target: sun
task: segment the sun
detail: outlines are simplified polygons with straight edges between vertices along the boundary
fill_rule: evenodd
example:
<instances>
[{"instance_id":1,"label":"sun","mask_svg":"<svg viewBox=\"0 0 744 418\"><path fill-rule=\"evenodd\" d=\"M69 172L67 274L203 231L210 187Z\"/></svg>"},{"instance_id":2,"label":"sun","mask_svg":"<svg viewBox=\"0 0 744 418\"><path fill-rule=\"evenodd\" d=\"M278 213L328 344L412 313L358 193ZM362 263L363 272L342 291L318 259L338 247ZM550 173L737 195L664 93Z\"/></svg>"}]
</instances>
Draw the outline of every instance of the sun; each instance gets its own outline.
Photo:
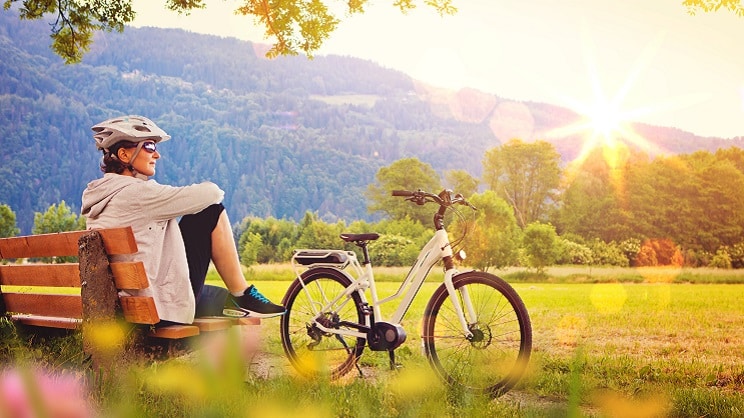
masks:
<instances>
[{"instance_id":1,"label":"sun","mask_svg":"<svg viewBox=\"0 0 744 418\"><path fill-rule=\"evenodd\" d=\"M659 48L661 38L657 38L646 47L630 70L617 90L608 95L601 79L599 70L592 59L592 53L586 54L587 74L592 93L590 100L579 100L565 96L562 101L581 116L577 122L552 130L546 134L550 137L565 137L580 134L584 142L575 162L580 165L596 148L601 149L606 160L612 170L622 163L623 156L627 156L629 147L633 147L654 154L659 151L657 146L633 130L633 121L663 109L659 105L650 105L634 109L625 109L622 104L655 51ZM592 51L591 47L587 45L587 50Z\"/></svg>"},{"instance_id":2,"label":"sun","mask_svg":"<svg viewBox=\"0 0 744 418\"><path fill-rule=\"evenodd\" d=\"M597 103L589 111L587 115L589 124L594 136L601 138L604 143L610 143L614 135L624 128L623 124L624 122L622 114L613 104L601 103Z\"/></svg>"},{"instance_id":3,"label":"sun","mask_svg":"<svg viewBox=\"0 0 744 418\"><path fill-rule=\"evenodd\" d=\"M549 137L563 137L575 135L580 135L583 140L582 146L574 163L580 164L596 149L601 149L609 166L614 169L621 163L621 156L625 154L629 145L633 144L642 149L648 149L651 145L648 141L633 130L631 119L634 113L622 110L616 97L612 100L607 100L598 96L593 103L587 103L572 102L571 107L580 115L580 119L575 123L548 132Z\"/></svg>"}]
</instances>

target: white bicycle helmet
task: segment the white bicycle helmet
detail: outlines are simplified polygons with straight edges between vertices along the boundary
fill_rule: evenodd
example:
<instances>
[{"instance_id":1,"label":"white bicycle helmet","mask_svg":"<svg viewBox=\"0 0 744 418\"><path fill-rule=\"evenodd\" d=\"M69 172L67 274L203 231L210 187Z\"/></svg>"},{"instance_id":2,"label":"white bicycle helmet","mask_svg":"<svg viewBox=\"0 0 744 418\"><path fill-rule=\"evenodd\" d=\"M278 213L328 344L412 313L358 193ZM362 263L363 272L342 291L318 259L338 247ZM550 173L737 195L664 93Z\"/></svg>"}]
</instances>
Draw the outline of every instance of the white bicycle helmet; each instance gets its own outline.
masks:
<instances>
[{"instance_id":1,"label":"white bicycle helmet","mask_svg":"<svg viewBox=\"0 0 744 418\"><path fill-rule=\"evenodd\" d=\"M114 145L122 141L127 141L135 143L140 143L146 140L151 140L156 142L156 143L169 140L170 136L149 119L145 117L136 115L129 115L106 120L97 124L92 127L93 135L98 149L107 151Z\"/></svg>"}]
</instances>

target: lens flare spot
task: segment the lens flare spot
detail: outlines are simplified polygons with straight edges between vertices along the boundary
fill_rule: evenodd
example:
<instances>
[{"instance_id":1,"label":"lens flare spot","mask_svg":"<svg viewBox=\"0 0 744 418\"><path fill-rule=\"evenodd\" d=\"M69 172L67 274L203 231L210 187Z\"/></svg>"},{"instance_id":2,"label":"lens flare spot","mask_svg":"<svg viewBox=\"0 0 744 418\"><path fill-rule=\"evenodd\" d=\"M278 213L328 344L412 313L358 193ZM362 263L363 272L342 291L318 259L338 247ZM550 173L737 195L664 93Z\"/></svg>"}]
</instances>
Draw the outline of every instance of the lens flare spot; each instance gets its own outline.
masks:
<instances>
[{"instance_id":1,"label":"lens flare spot","mask_svg":"<svg viewBox=\"0 0 744 418\"><path fill-rule=\"evenodd\" d=\"M89 341L93 349L105 356L110 356L122 349L126 335L122 325L115 321L103 321L99 322L86 324L85 332L87 341Z\"/></svg>"},{"instance_id":2,"label":"lens flare spot","mask_svg":"<svg viewBox=\"0 0 744 418\"><path fill-rule=\"evenodd\" d=\"M528 141L532 140L535 121L531 112L525 104L518 102L507 101L498 104L494 110L489 122L489 126L494 135L503 142L513 139L520 139L524 141Z\"/></svg>"},{"instance_id":3,"label":"lens flare spot","mask_svg":"<svg viewBox=\"0 0 744 418\"><path fill-rule=\"evenodd\" d=\"M205 399L208 393L204 376L199 373L195 368L184 363L179 365L166 365L153 372L147 377L146 382L149 389L157 393L183 395L186 399L197 401Z\"/></svg>"},{"instance_id":4,"label":"lens flare spot","mask_svg":"<svg viewBox=\"0 0 744 418\"><path fill-rule=\"evenodd\" d=\"M591 290L590 297L591 302L598 312L605 315L619 313L623 307L627 299L627 293L623 285L619 283L601 283L593 286Z\"/></svg>"}]
</instances>

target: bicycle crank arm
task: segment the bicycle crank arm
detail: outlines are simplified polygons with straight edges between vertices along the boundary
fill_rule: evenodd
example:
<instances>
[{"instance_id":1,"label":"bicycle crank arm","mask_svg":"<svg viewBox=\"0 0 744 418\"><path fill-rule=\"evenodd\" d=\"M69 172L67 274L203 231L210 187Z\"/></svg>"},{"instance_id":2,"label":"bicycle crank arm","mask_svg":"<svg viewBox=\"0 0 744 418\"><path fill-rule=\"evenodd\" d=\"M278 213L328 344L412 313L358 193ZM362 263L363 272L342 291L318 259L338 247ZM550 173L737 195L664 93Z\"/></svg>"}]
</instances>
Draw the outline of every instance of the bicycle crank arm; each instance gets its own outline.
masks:
<instances>
[{"instance_id":1,"label":"bicycle crank arm","mask_svg":"<svg viewBox=\"0 0 744 418\"><path fill-rule=\"evenodd\" d=\"M325 333L336 335L353 336L353 337L362 338L366 339L369 331L369 327L356 323L344 321L340 321L332 327L327 327L316 320L315 325L317 328ZM349 329L338 329L337 326L346 326L346 327L359 329L361 331L356 331Z\"/></svg>"}]
</instances>

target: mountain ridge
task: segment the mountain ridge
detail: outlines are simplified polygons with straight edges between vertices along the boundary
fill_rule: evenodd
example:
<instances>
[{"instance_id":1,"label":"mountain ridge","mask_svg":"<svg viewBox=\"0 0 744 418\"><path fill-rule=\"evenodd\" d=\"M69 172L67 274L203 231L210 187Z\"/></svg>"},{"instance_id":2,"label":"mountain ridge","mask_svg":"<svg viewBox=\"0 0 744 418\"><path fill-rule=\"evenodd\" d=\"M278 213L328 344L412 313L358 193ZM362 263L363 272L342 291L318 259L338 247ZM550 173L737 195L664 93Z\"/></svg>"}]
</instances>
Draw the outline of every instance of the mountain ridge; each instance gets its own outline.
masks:
<instances>
[{"instance_id":1,"label":"mountain ridge","mask_svg":"<svg viewBox=\"0 0 744 418\"><path fill-rule=\"evenodd\" d=\"M43 212L50 205L63 200L77 212L84 184L98 176L99 153L94 150L88 127L105 118L121 114L142 114L153 119L175 139L163 145L163 158L155 179L162 183L179 185L206 180L216 181L226 192L226 203L233 223L247 216L300 219L306 211L316 212L324 221L374 219L376 215L367 213L364 192L379 168L402 158L416 157L440 172L460 168L479 178L483 153L524 132L524 140L543 139L553 142L566 164L578 155L583 140L579 134L561 138L542 138L547 131L579 121L579 114L552 104L508 100L470 88L454 92L425 85L402 73L359 58L334 56L296 57L262 58L260 45L231 38L196 34L178 29L126 28L124 33L100 33L81 64L65 65L50 49L46 38L37 36L48 29L43 21L21 21L10 11L0 12L0 110L0 139L6 150L0 158L0 204L8 204L16 212L22 232L29 233L35 212ZM665 153L676 154L741 145L741 140L701 137L676 129L634 124L634 128L651 138Z\"/></svg>"}]
</instances>

